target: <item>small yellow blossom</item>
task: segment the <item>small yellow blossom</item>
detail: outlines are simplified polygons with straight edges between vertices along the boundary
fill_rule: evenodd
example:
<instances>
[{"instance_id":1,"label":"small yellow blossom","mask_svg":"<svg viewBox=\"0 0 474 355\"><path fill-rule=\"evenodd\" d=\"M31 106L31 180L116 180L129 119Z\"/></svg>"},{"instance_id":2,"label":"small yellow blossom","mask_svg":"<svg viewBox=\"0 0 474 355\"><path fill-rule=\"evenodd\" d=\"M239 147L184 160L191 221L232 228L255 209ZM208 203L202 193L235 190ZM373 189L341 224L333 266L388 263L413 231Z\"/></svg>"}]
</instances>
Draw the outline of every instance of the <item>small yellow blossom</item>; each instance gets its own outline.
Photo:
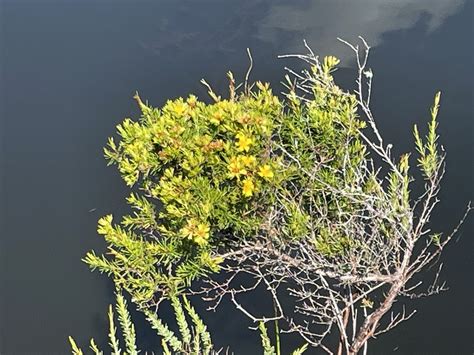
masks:
<instances>
[{"instance_id":1,"label":"small yellow blossom","mask_svg":"<svg viewBox=\"0 0 474 355\"><path fill-rule=\"evenodd\" d=\"M197 244L202 245L206 243L209 238L210 234L209 235L210 228L207 224L199 223L197 227L194 236L194 240Z\"/></svg>"},{"instance_id":2,"label":"small yellow blossom","mask_svg":"<svg viewBox=\"0 0 474 355\"><path fill-rule=\"evenodd\" d=\"M271 168L268 164L264 165L265 166L260 167L258 174L259 175L264 178L270 179L274 177L274 174Z\"/></svg>"},{"instance_id":3,"label":"small yellow blossom","mask_svg":"<svg viewBox=\"0 0 474 355\"><path fill-rule=\"evenodd\" d=\"M255 120L256 125L261 126L267 126L269 122L268 123L268 119L267 119L262 116L257 116L256 115Z\"/></svg>"},{"instance_id":4,"label":"small yellow blossom","mask_svg":"<svg viewBox=\"0 0 474 355\"><path fill-rule=\"evenodd\" d=\"M193 239L194 236L196 231L197 225L198 224L196 220L197 219L190 219L187 223L187 225L181 229L181 232L183 236L189 239Z\"/></svg>"},{"instance_id":5,"label":"small yellow blossom","mask_svg":"<svg viewBox=\"0 0 474 355\"><path fill-rule=\"evenodd\" d=\"M210 118L210 122L216 125L218 125L223 121L224 117L224 112L221 110L217 110L219 111L214 112Z\"/></svg>"},{"instance_id":6,"label":"small yellow blossom","mask_svg":"<svg viewBox=\"0 0 474 355\"><path fill-rule=\"evenodd\" d=\"M243 181L243 185L242 192L245 197L249 197L252 196L255 189L255 186L251 178L247 178Z\"/></svg>"},{"instance_id":7,"label":"small yellow blossom","mask_svg":"<svg viewBox=\"0 0 474 355\"><path fill-rule=\"evenodd\" d=\"M236 143L237 148L240 152L244 151L248 152L253 141L251 137L244 136L246 135L242 133L240 133L236 136L238 140Z\"/></svg>"},{"instance_id":8,"label":"small yellow blossom","mask_svg":"<svg viewBox=\"0 0 474 355\"><path fill-rule=\"evenodd\" d=\"M187 109L187 105L183 102L177 101L176 103L175 101L174 105L173 110L176 115L181 116L185 113Z\"/></svg>"},{"instance_id":9,"label":"small yellow blossom","mask_svg":"<svg viewBox=\"0 0 474 355\"><path fill-rule=\"evenodd\" d=\"M247 114L244 114L240 115L237 119L238 122L242 124L246 124L250 123L251 119L251 116Z\"/></svg>"},{"instance_id":10,"label":"small yellow blossom","mask_svg":"<svg viewBox=\"0 0 474 355\"><path fill-rule=\"evenodd\" d=\"M238 175L245 175L248 173L247 172L245 168L241 162L238 159L234 158L233 158L228 166L230 179L231 178L236 178L240 176Z\"/></svg>"},{"instance_id":11,"label":"small yellow blossom","mask_svg":"<svg viewBox=\"0 0 474 355\"><path fill-rule=\"evenodd\" d=\"M209 238L210 234L210 229L209 225L202 223L198 223L197 219L192 219L188 221L186 226L181 229L181 232L183 236L194 241L196 244L202 245L206 243Z\"/></svg>"},{"instance_id":12,"label":"small yellow blossom","mask_svg":"<svg viewBox=\"0 0 474 355\"><path fill-rule=\"evenodd\" d=\"M197 102L197 97L193 95L189 96L189 97L186 102L187 102L190 107L194 108L196 106Z\"/></svg>"},{"instance_id":13,"label":"small yellow blossom","mask_svg":"<svg viewBox=\"0 0 474 355\"><path fill-rule=\"evenodd\" d=\"M256 159L255 156L243 156L239 159L241 159L242 164L248 167L252 166L256 163Z\"/></svg>"}]
</instances>

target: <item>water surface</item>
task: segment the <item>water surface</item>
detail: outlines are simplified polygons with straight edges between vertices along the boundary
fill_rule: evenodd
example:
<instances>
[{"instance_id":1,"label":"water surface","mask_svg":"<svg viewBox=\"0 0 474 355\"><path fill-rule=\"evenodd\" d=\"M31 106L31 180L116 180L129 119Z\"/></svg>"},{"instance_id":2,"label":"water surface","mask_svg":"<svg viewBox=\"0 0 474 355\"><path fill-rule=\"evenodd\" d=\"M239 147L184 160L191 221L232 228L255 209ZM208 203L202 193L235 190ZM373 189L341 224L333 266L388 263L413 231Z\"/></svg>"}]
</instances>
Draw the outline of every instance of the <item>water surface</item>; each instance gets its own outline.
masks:
<instances>
[{"instance_id":1,"label":"water surface","mask_svg":"<svg viewBox=\"0 0 474 355\"><path fill-rule=\"evenodd\" d=\"M107 168L101 150L117 123L126 117L139 115L132 97L136 90L153 105L160 105L167 99L194 92L203 98L207 95L198 82L203 76L215 87L223 89L226 85L225 72L230 69L242 79L247 66L245 47L251 47L254 59L252 78L271 82L279 92L284 66L292 63L276 59L278 54L303 51L302 40L306 39L316 52L341 56L345 68L338 73L338 79L347 86L352 85L354 72L350 51L335 40L339 35L353 41L360 33L374 46L371 65L375 73L374 109L383 132L399 153L412 149L411 128L413 123L423 124L429 117L428 109L437 90L443 91L440 119L441 140L448 152L448 168L442 194L443 201L434 218L434 228L447 232L454 226L468 200L473 198L472 178L473 86L473 2L460 0L344 1L239 0L161 1L116 0L106 1L53 0L49 1L5 0L0 2L1 124L1 169L0 298L0 354L66 354L69 350L66 337L72 333L82 345L93 335L99 344L106 343L106 307L113 300L112 286L106 277L90 272L80 259L91 248L102 250L104 245L95 232L97 219L106 213L123 214L127 191L114 168ZM449 247L444 257L444 276L451 288L446 294L422 301L417 316L390 334L374 342L372 354L454 354L469 354L472 349L472 222L468 221L460 234L460 240ZM228 344L238 354L257 353L258 336L245 329L246 321L237 312L206 316L220 346ZM150 331L139 335L143 344L154 344Z\"/></svg>"}]
</instances>

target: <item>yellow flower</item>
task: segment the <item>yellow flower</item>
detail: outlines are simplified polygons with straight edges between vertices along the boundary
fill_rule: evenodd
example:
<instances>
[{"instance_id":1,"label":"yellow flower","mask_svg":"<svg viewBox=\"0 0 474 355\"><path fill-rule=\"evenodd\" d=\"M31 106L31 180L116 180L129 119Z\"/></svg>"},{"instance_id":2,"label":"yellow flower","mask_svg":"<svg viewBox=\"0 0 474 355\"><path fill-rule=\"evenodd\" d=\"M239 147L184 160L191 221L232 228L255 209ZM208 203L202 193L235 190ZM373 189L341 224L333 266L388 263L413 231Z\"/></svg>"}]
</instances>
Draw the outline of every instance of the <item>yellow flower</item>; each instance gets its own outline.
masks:
<instances>
[{"instance_id":1,"label":"yellow flower","mask_svg":"<svg viewBox=\"0 0 474 355\"><path fill-rule=\"evenodd\" d=\"M243 185L242 192L245 197L249 197L252 196L255 189L255 186L251 178L246 178L243 183Z\"/></svg>"},{"instance_id":2,"label":"yellow flower","mask_svg":"<svg viewBox=\"0 0 474 355\"><path fill-rule=\"evenodd\" d=\"M272 171L270 166L268 164L261 167L260 168L258 174L259 175L264 178L270 179L274 177L274 175L273 171Z\"/></svg>"},{"instance_id":3,"label":"yellow flower","mask_svg":"<svg viewBox=\"0 0 474 355\"><path fill-rule=\"evenodd\" d=\"M197 102L197 97L193 95L190 95L186 102L187 102L189 106L193 108L194 107L196 106Z\"/></svg>"},{"instance_id":4,"label":"yellow flower","mask_svg":"<svg viewBox=\"0 0 474 355\"><path fill-rule=\"evenodd\" d=\"M256 160L255 156L244 156L240 157L242 164L243 164L248 167L251 166L253 166L256 162Z\"/></svg>"},{"instance_id":5,"label":"yellow flower","mask_svg":"<svg viewBox=\"0 0 474 355\"><path fill-rule=\"evenodd\" d=\"M188 219L187 225L181 229L181 232L183 236L189 239L193 239L194 236L196 231L197 223L196 219L190 219L189 221Z\"/></svg>"},{"instance_id":6,"label":"yellow flower","mask_svg":"<svg viewBox=\"0 0 474 355\"><path fill-rule=\"evenodd\" d=\"M238 117L237 121L242 124L248 124L251 120L251 119L250 115L246 114L243 114Z\"/></svg>"},{"instance_id":7,"label":"yellow flower","mask_svg":"<svg viewBox=\"0 0 474 355\"><path fill-rule=\"evenodd\" d=\"M232 159L229 165L228 164L229 174L230 178L238 177L240 175L246 175L247 173L246 169L245 168L239 160L235 158L232 158Z\"/></svg>"},{"instance_id":8,"label":"yellow flower","mask_svg":"<svg viewBox=\"0 0 474 355\"><path fill-rule=\"evenodd\" d=\"M210 234L209 235L210 228L207 224L199 223L197 227L194 236L194 240L197 244L202 245L206 243L209 238Z\"/></svg>"},{"instance_id":9,"label":"yellow flower","mask_svg":"<svg viewBox=\"0 0 474 355\"><path fill-rule=\"evenodd\" d=\"M236 136L238 140L236 143L236 144L238 151L242 152L243 151L249 151L250 147L253 142L252 138L250 137L245 136L245 134L241 133L240 133Z\"/></svg>"},{"instance_id":10,"label":"yellow flower","mask_svg":"<svg viewBox=\"0 0 474 355\"><path fill-rule=\"evenodd\" d=\"M203 223L199 223L196 219L193 218L188 221L186 226L181 229L182 235L188 239L192 240L196 243L200 245L205 244L209 238L210 234L209 235L210 229L209 225Z\"/></svg>"},{"instance_id":11,"label":"yellow flower","mask_svg":"<svg viewBox=\"0 0 474 355\"><path fill-rule=\"evenodd\" d=\"M216 125L218 125L223 121L224 117L224 112L221 110L219 110L215 112L211 115L210 122Z\"/></svg>"},{"instance_id":12,"label":"yellow flower","mask_svg":"<svg viewBox=\"0 0 474 355\"><path fill-rule=\"evenodd\" d=\"M260 126L264 126L268 124L268 120L265 118L261 116L257 116L256 115L255 120L256 125Z\"/></svg>"},{"instance_id":13,"label":"yellow flower","mask_svg":"<svg viewBox=\"0 0 474 355\"><path fill-rule=\"evenodd\" d=\"M176 113L176 115L181 116L185 113L187 109L187 105L184 103L180 101L176 101L173 106L174 106L173 109L174 113Z\"/></svg>"}]
</instances>

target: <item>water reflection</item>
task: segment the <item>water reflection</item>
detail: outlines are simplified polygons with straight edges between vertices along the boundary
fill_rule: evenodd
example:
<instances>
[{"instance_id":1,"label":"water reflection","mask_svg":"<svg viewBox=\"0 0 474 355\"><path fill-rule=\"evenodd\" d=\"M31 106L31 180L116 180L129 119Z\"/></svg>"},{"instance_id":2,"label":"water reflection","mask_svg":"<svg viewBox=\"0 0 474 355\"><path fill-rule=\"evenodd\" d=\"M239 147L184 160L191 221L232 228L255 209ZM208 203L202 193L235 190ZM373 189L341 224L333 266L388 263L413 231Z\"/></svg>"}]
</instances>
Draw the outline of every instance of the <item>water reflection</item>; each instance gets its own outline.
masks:
<instances>
[{"instance_id":1,"label":"water reflection","mask_svg":"<svg viewBox=\"0 0 474 355\"><path fill-rule=\"evenodd\" d=\"M323 0L308 0L292 2L284 0L271 1L265 0L244 0L237 2L225 2L212 0L207 2L172 4L162 2L159 13L154 15L155 35L150 38L140 40L141 45L159 55L171 54L180 51L188 53L197 51L201 53L234 52L239 49L235 44L246 37L249 45L257 41L270 44L281 53L301 50L301 41L304 37L317 52L334 54L345 59L349 54L334 39L338 37L352 39L361 34L373 46L379 45L383 40L383 36L386 32L408 29L414 26L422 17L426 17L426 30L430 32L436 30L450 16L456 13L464 5L465 0L407 0L399 1L383 0L379 1L365 0L356 2L344 0L329 1Z\"/></svg>"},{"instance_id":2,"label":"water reflection","mask_svg":"<svg viewBox=\"0 0 474 355\"><path fill-rule=\"evenodd\" d=\"M281 43L281 33L293 33L294 38L305 37L317 52L334 54L344 59L348 54L334 39L338 37L352 39L358 35L362 35L372 46L376 46L382 42L384 33L391 31L407 29L415 25L421 16L427 16L427 30L432 31L439 27L446 18L456 13L464 2L463 0L404 0L400 1L382 0L374 1L370 0L356 1L338 0L334 1L324 1L278 2L270 6L269 11L262 20L258 28L258 38L273 43L284 51L296 51L295 43Z\"/></svg>"}]
</instances>

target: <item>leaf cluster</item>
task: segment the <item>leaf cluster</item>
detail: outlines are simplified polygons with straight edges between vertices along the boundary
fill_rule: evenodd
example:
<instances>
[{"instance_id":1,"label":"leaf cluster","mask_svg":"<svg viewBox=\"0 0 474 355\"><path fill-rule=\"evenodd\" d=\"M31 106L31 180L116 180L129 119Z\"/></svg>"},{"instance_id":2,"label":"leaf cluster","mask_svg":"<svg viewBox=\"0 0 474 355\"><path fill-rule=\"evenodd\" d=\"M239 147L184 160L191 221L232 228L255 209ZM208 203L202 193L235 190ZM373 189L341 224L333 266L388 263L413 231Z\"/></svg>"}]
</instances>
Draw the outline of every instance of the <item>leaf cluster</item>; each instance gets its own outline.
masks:
<instances>
[{"instance_id":1,"label":"leaf cluster","mask_svg":"<svg viewBox=\"0 0 474 355\"><path fill-rule=\"evenodd\" d=\"M124 217L120 224L112 224L112 216L106 216L99 221L98 232L106 239L112 259L89 252L84 260L92 267L112 275L117 284L130 292L137 301L149 301L157 290L170 294L197 277L219 269L220 258L211 256L211 250L228 242L236 235L247 237L257 232L263 220L269 188L280 180L284 173L280 171L277 159L270 155L270 146L276 118L282 113L282 104L266 84L256 83L257 90L225 100L215 97L216 102L209 104L199 101L193 94L186 99L169 100L162 108L151 108L135 95L143 116L136 122L126 118L117 128L120 139L117 144L111 137L104 153L110 164L116 165L127 185L137 187L139 192L126 199L135 212Z\"/></svg>"},{"instance_id":2,"label":"leaf cluster","mask_svg":"<svg viewBox=\"0 0 474 355\"><path fill-rule=\"evenodd\" d=\"M284 206L283 228L287 241L303 236L309 230L321 229L313 244L324 254L342 253L350 244L348 237L333 230L329 239L324 219L318 219L313 206L330 204L328 214L347 202L327 195L327 186L347 186L353 181L352 168L364 159L365 148L357 133L365 124L357 118L355 97L335 85L331 74L338 62L335 57L327 57L320 68L314 67L309 99L303 100L291 89L284 102L273 95L269 85L258 82L251 89L236 95L232 79L230 99L224 99L209 90L214 102L207 104L192 96L170 100L161 108L151 107L135 95L142 114L139 121L125 120L117 126L118 143L111 137L104 151L109 164L116 165L127 185L136 189L127 200L134 212L115 225L111 216L105 216L99 222L98 232L107 240L109 257L89 252L84 260L92 267L112 276L116 284L131 293L134 301L148 303L156 292L166 295L174 295L193 280L210 272L217 272L222 259L219 255L228 244L255 235L269 233L267 221L278 199Z\"/></svg>"},{"instance_id":3,"label":"leaf cluster","mask_svg":"<svg viewBox=\"0 0 474 355\"><path fill-rule=\"evenodd\" d=\"M358 181L354 173L366 157L366 146L362 143L359 133L365 126L365 122L359 119L357 113L357 100L354 95L343 91L334 83L332 73L339 61L334 57L325 57L321 66L313 65L307 75L307 84L300 88L304 90L300 95L287 76L289 108L279 124L279 134L278 147L285 152L287 169L291 173L281 186L279 192L284 199L286 222L286 235L290 240L305 236L311 231L316 231L314 246L322 253L329 256L343 252L350 244L348 237L334 229L329 230L327 221L335 217L337 210L339 214L342 206L348 213L356 208L348 199L332 194L331 189L349 188Z\"/></svg>"},{"instance_id":4,"label":"leaf cluster","mask_svg":"<svg viewBox=\"0 0 474 355\"><path fill-rule=\"evenodd\" d=\"M172 331L167 324L160 319L157 314L149 310L144 311L146 317L150 324L162 341L163 355L179 354L188 355L207 355L216 353L213 349L212 339L205 325L187 298L184 296L180 298L174 296L171 301L179 331L179 335ZM115 309L118 315L118 320L120 324L121 336L124 341L124 346L125 350L122 351L115 324L115 318L113 307L109 306L108 318L109 320L109 338L110 354L115 355L138 355L140 351L137 347L135 327L131 319L125 298L117 291ZM69 340L73 355L83 355L83 351L76 343L70 335ZM94 340L95 339L91 339L89 348L97 355L104 355L103 351L99 349Z\"/></svg>"}]
</instances>

